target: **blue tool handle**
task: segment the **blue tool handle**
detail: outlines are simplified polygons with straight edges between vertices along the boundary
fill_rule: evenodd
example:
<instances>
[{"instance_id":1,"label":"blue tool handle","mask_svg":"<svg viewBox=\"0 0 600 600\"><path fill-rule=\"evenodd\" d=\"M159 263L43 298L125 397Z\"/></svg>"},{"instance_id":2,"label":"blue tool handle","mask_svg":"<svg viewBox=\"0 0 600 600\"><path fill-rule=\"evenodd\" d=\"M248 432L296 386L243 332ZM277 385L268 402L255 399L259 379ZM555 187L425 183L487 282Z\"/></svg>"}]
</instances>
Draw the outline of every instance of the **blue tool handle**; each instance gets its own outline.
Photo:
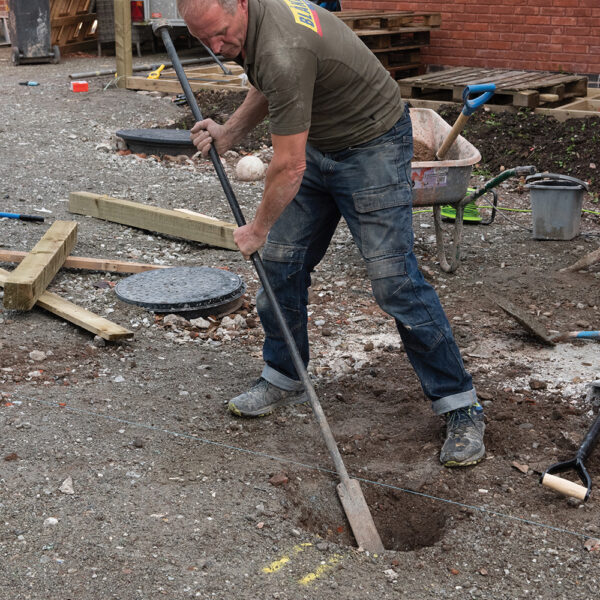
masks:
<instances>
[{"instance_id":1,"label":"blue tool handle","mask_svg":"<svg viewBox=\"0 0 600 600\"><path fill-rule=\"evenodd\" d=\"M463 92L463 96L464 106L462 112L465 116L469 116L474 113L477 109L485 103L494 95L496 88L495 84L491 83L484 84L467 85ZM471 94L480 94L480 95L472 99L470 97Z\"/></svg>"},{"instance_id":2,"label":"blue tool handle","mask_svg":"<svg viewBox=\"0 0 600 600\"><path fill-rule=\"evenodd\" d=\"M0 212L0 218L10 218L17 219L25 221L40 222L44 222L44 217L39 216L35 215L27 215L11 213Z\"/></svg>"},{"instance_id":3,"label":"blue tool handle","mask_svg":"<svg viewBox=\"0 0 600 600\"><path fill-rule=\"evenodd\" d=\"M577 333L576 338L596 339L600 339L600 331L582 331Z\"/></svg>"}]
</instances>

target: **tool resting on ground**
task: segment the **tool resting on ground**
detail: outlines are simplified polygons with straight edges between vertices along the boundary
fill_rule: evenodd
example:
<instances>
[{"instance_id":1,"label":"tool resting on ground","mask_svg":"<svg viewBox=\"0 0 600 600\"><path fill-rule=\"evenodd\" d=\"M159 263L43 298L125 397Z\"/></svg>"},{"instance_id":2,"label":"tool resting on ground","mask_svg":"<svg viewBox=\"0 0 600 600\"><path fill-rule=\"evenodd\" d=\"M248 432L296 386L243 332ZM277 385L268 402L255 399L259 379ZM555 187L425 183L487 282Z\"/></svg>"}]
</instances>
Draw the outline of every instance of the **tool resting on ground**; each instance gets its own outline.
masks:
<instances>
[{"instance_id":1,"label":"tool resting on ground","mask_svg":"<svg viewBox=\"0 0 600 600\"><path fill-rule=\"evenodd\" d=\"M552 489L564 495L571 496L584 501L588 501L592 486L592 482L584 464L594 448L598 440L600 433L600 415L599 413L586 435L574 458L570 460L553 464L542 474L540 481L543 485ZM578 484L553 474L572 470L575 471L584 485Z\"/></svg>"},{"instance_id":2,"label":"tool resting on ground","mask_svg":"<svg viewBox=\"0 0 600 600\"><path fill-rule=\"evenodd\" d=\"M359 484L357 480L350 478L315 391L292 335L267 276L266 271L259 254L255 252L250 257L266 294L271 304L291 356L294 366L308 396L316 420L319 426L341 482L337 487L338 494L358 546L371 552L382 552L384 548ZM162 19L153 23L153 30L156 35L160 35L164 44L196 121L202 121L203 117L177 54L170 35L168 22ZM215 148L211 146L209 155L217 174L238 226L244 226L246 222L234 193Z\"/></svg>"},{"instance_id":3,"label":"tool resting on ground","mask_svg":"<svg viewBox=\"0 0 600 600\"><path fill-rule=\"evenodd\" d=\"M39 222L44 222L44 217L36 215L27 215L23 214L13 213L0 212L0 218L9 218L16 219L24 221Z\"/></svg>"}]
</instances>

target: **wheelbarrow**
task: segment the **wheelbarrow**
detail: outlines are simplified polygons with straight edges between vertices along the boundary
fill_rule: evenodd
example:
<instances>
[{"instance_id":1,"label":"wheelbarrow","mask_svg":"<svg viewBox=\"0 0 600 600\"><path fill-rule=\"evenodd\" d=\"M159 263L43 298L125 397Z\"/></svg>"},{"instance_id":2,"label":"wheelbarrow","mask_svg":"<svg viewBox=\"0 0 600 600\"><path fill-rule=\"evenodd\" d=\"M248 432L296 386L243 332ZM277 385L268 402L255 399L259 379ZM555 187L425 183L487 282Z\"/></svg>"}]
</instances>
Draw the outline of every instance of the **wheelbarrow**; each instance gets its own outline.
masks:
<instances>
[{"instance_id":1,"label":"wheelbarrow","mask_svg":"<svg viewBox=\"0 0 600 600\"><path fill-rule=\"evenodd\" d=\"M506 170L474 191L467 194L473 165L481 161L481 156L478 150L462 136L457 137L442 161L435 160L435 152L443 143L452 129L450 125L432 109L411 108L410 113L413 126L413 136L415 148L423 147L431 150L431 159L412 161L413 207L433 207L437 252L440 268L445 272L453 272L459 267L462 240L464 207L487 193L493 193L495 205L497 198L493 188L513 176L525 176L537 172L534 166L521 166ZM442 226L441 207L450 204L456 211L450 262L447 258Z\"/></svg>"}]
</instances>

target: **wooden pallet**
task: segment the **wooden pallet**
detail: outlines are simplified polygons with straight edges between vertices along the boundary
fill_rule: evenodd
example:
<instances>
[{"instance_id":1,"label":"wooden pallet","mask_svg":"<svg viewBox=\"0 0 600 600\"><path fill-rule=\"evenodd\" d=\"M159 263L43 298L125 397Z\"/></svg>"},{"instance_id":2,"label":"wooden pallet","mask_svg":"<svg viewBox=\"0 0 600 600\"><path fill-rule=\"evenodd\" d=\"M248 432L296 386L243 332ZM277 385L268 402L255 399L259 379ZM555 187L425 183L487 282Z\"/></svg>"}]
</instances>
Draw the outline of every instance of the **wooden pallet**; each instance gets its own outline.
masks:
<instances>
[{"instance_id":1,"label":"wooden pallet","mask_svg":"<svg viewBox=\"0 0 600 600\"><path fill-rule=\"evenodd\" d=\"M378 58L391 75L395 79L424 72L425 68L421 63L420 54L420 48L429 44L431 29L441 25L441 13L428 13L408 11L360 10L349 10L333 13L349 27Z\"/></svg>"},{"instance_id":2,"label":"wooden pallet","mask_svg":"<svg viewBox=\"0 0 600 600\"><path fill-rule=\"evenodd\" d=\"M496 91L492 102L499 105L508 104L518 107L535 108L543 104L557 104L575 97L585 96L587 92L587 76L560 74L548 72L517 71L502 69L488 69L461 67L419 76L406 78L399 80L401 93L404 98L418 98L442 101L461 101L464 88L468 84L489 83L496 83Z\"/></svg>"},{"instance_id":3,"label":"wooden pallet","mask_svg":"<svg viewBox=\"0 0 600 600\"><path fill-rule=\"evenodd\" d=\"M423 27L436 28L441 26L441 13L431 13L407 11L341 11L334 14L353 30L373 30L414 27Z\"/></svg>"},{"instance_id":4,"label":"wooden pallet","mask_svg":"<svg viewBox=\"0 0 600 600\"><path fill-rule=\"evenodd\" d=\"M92 0L51 0L50 5L51 37L51 44L59 46L61 53L66 54L70 52L95 49L97 36L96 31L97 20L96 14L90 12Z\"/></svg>"},{"instance_id":5,"label":"wooden pallet","mask_svg":"<svg viewBox=\"0 0 600 600\"><path fill-rule=\"evenodd\" d=\"M197 91L205 89L214 90L241 91L248 91L250 87L245 76L242 68L235 62L224 63L233 74L227 76L218 65L214 64L191 67L184 69L192 90ZM169 93L182 93L182 88L173 69L164 69L158 79L148 79L144 77L127 77L127 89L158 91Z\"/></svg>"}]
</instances>

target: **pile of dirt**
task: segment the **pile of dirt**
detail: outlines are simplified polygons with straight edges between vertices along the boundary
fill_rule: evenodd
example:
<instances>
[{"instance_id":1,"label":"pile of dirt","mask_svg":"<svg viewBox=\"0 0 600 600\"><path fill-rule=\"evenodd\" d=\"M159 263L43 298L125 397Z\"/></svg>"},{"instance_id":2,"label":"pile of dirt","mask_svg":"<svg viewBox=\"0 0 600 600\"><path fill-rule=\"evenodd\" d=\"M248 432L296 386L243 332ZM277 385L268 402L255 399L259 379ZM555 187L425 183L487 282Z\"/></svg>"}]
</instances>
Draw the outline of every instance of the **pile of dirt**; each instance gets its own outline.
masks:
<instances>
[{"instance_id":1,"label":"pile of dirt","mask_svg":"<svg viewBox=\"0 0 600 600\"><path fill-rule=\"evenodd\" d=\"M498 113L479 110L470 117L463 134L482 154L482 168L492 174L498 173L501 169L521 165L534 165L539 172L554 172L574 176L590 183L592 189L597 193L600 189L600 166L598 150L600 143L600 119L593 117L570 119L561 123L552 117L533 113L531 110L525 109L515 113ZM454 123L462 108L453 104L440 108L439 113L448 123Z\"/></svg>"},{"instance_id":2,"label":"pile of dirt","mask_svg":"<svg viewBox=\"0 0 600 600\"><path fill-rule=\"evenodd\" d=\"M555 172L577 177L589 183L591 192L600 193L600 163L598 159L598 148L600 144L600 119L593 117L574 119L560 122L552 117L536 114L526 108L516 113L498 113L481 110L472 115L468 122L463 134L481 153L482 159L479 170L489 175L497 174L504 168L529 164L534 165L540 171ZM225 92L208 90L197 93L197 99L205 117L223 124L244 100L246 92ZM240 147L243 151L252 152L271 144L267 120L248 135ZM445 105L438 112L448 123L453 124L461 110L459 105ZM188 127L194 123L190 114L186 119ZM430 158L419 156L419 160L429 160Z\"/></svg>"}]
</instances>

